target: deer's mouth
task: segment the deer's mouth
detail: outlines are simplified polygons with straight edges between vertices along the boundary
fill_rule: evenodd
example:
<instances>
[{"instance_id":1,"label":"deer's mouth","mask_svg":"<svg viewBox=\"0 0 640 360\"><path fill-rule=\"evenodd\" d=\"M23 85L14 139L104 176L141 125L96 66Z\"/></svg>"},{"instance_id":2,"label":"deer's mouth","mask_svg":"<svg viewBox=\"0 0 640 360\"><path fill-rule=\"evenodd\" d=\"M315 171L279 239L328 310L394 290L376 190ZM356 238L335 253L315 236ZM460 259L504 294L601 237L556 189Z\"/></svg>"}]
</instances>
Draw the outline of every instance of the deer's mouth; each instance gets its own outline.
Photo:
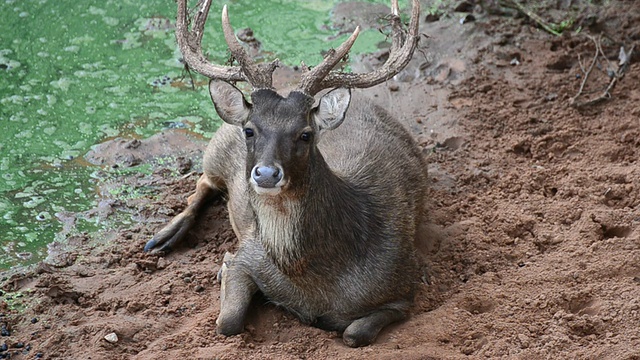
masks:
<instances>
[{"instance_id":1,"label":"deer's mouth","mask_svg":"<svg viewBox=\"0 0 640 360\"><path fill-rule=\"evenodd\" d=\"M260 184L255 180L251 177L250 182L251 186L255 192L259 195L276 196L280 194L284 189L286 187L287 183L284 178L272 186L263 184Z\"/></svg>"},{"instance_id":2,"label":"deer's mouth","mask_svg":"<svg viewBox=\"0 0 640 360\"><path fill-rule=\"evenodd\" d=\"M274 196L279 195L282 191L282 187L275 187L269 188L261 187L256 184L252 184L252 186L255 192L259 195L263 195Z\"/></svg>"}]
</instances>

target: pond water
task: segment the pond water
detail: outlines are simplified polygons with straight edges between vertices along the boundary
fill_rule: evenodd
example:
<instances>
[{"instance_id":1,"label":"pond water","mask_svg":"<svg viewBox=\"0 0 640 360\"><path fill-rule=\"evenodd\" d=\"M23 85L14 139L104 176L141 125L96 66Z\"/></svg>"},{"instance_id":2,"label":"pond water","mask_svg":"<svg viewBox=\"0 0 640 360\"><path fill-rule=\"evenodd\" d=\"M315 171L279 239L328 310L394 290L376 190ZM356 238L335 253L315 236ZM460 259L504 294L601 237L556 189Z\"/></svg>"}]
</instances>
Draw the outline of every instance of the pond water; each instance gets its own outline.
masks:
<instances>
[{"instance_id":1,"label":"pond water","mask_svg":"<svg viewBox=\"0 0 640 360\"><path fill-rule=\"evenodd\" d=\"M100 199L95 189L95 172L110 171L83 161L83 156L93 145L118 136L145 138L178 123L189 131L209 137L220 123L209 102L204 78L195 91L189 87L173 86L174 80L185 77L174 37L175 4L173 0L127 0L87 1L65 0L0 0L0 269L36 262L46 256L46 244L68 235L68 231L62 233L61 214L84 211L95 206ZM263 46L264 53L289 65L298 65L303 58L308 65L321 61L320 52L340 43L347 37L330 27L330 12L337 1L228 0L230 17L235 29L251 27ZM219 14L223 1L214 0L203 42L212 62L224 63L228 55L219 27ZM362 33L354 49L355 53L373 51L384 36L372 28ZM74 232L94 231L101 226L88 219L80 219L74 223Z\"/></svg>"}]
</instances>

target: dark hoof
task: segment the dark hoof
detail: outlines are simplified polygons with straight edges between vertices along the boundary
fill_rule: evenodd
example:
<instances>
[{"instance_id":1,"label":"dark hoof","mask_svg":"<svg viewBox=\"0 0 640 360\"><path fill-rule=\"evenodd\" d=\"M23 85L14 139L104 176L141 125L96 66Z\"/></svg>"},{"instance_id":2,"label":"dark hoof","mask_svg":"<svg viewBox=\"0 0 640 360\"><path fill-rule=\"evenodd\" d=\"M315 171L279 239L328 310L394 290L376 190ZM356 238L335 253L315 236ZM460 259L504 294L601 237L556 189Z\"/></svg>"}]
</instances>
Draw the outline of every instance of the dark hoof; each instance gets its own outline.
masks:
<instances>
[{"instance_id":1,"label":"dark hoof","mask_svg":"<svg viewBox=\"0 0 640 360\"><path fill-rule=\"evenodd\" d=\"M366 336L354 334L343 334L343 342L348 346L354 348L366 346L370 345L375 339L375 336L370 336L366 335Z\"/></svg>"},{"instance_id":2,"label":"dark hoof","mask_svg":"<svg viewBox=\"0 0 640 360\"><path fill-rule=\"evenodd\" d=\"M153 238L149 241L148 241L144 247L143 251L145 252L149 252L150 251L157 246L158 242L154 239L156 238Z\"/></svg>"},{"instance_id":3,"label":"dark hoof","mask_svg":"<svg viewBox=\"0 0 640 360\"><path fill-rule=\"evenodd\" d=\"M220 322L216 321L217 325L216 332L219 334L226 336L231 336L241 334L244 330L244 326L242 322Z\"/></svg>"}]
</instances>

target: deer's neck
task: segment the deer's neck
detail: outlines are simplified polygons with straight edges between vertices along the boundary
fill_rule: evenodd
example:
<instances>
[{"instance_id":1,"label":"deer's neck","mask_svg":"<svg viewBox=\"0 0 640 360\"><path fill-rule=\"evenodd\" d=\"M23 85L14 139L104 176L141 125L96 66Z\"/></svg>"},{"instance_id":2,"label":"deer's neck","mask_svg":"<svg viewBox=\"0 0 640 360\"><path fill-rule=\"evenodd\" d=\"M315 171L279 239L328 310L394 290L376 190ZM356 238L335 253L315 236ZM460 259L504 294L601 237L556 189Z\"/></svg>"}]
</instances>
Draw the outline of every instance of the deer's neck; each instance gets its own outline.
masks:
<instances>
[{"instance_id":1,"label":"deer's neck","mask_svg":"<svg viewBox=\"0 0 640 360\"><path fill-rule=\"evenodd\" d=\"M277 196L254 196L253 205L256 212L260 240L271 259L281 270L289 275L303 274L314 260L314 255L320 248L326 257L332 248L338 252L340 245L336 241L334 233L337 229L344 228L340 225L345 222L345 212L353 209L353 205L348 203L352 196L349 186L338 176L333 173L322 157L319 155L304 178L298 179L299 183L294 185L295 189ZM357 214L350 214L347 216L357 216Z\"/></svg>"}]
</instances>

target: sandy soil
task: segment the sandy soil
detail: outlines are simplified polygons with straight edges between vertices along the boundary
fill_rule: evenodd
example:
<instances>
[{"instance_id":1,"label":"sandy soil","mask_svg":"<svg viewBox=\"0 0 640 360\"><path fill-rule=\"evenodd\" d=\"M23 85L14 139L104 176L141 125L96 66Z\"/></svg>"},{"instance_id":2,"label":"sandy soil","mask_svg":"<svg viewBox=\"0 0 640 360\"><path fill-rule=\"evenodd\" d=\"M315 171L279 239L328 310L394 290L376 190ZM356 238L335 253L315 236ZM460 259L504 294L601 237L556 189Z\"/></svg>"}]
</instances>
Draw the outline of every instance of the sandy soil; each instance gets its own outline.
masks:
<instances>
[{"instance_id":1,"label":"sandy soil","mask_svg":"<svg viewBox=\"0 0 640 360\"><path fill-rule=\"evenodd\" d=\"M409 68L396 80L366 91L402 119L423 146L432 181L428 217L417 245L427 264L428 276L416 299L411 318L384 331L374 345L357 349L347 348L336 334L301 325L293 316L257 299L244 334L228 338L215 334L215 321L219 308L219 288L214 279L223 254L236 246L223 203L213 205L181 248L161 258L141 253L144 243L186 204L186 197L193 191L198 174L182 178L176 171L188 173L190 164L184 157L160 168L149 178L131 176L120 181L155 189L147 197L107 202L100 216L109 216L113 207L131 210L140 222L129 229L114 231L105 246L86 246L89 237L76 236L68 240L77 249L56 253L35 268L4 274L3 292L21 292L26 308L16 309L5 295L1 303L3 334L0 341L8 346L0 355L14 358L81 359L276 359L455 359L504 358L527 359L640 359L640 67L636 58L607 101L580 109L568 105L583 81L578 56L587 66L595 50L592 41L581 35L552 36L540 30L526 18L475 12L476 21L461 25L457 20L462 14L423 24L422 31L428 35ZM640 10L628 1L583 11L577 21L585 21L583 33L606 32L603 49L616 63L620 42L629 46L640 38ZM595 75L587 88L604 88L610 79ZM119 147L120 161L145 162L144 155L124 155ZM147 148L148 139L142 143L114 142L134 150ZM562 9L561 5L540 10L551 16ZM104 336L115 332L118 340L110 343ZM184 141L192 141L196 150L203 142L181 137ZM195 164L201 153L194 149L191 153ZM363 68L377 59L365 60Z\"/></svg>"}]
</instances>

